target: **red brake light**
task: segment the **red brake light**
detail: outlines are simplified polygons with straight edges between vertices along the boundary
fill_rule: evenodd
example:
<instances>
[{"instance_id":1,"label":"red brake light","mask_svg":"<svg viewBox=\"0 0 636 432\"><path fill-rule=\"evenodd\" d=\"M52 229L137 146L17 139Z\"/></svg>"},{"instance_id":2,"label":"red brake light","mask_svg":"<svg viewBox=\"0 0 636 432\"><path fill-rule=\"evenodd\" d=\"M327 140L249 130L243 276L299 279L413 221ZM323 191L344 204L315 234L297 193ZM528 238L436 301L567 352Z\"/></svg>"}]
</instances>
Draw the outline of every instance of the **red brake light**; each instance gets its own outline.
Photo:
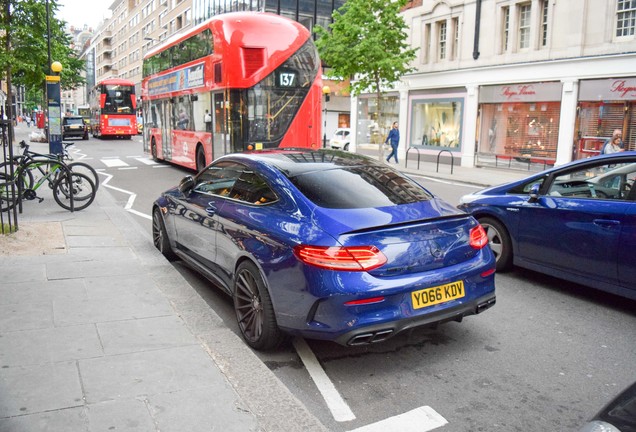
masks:
<instances>
[{"instance_id":1,"label":"red brake light","mask_svg":"<svg viewBox=\"0 0 636 432\"><path fill-rule=\"evenodd\" d=\"M368 271L379 267L385 264L387 260L386 256L378 249L374 246L334 247L311 246L307 245L299 245L294 248L294 252L297 258L304 263L321 268L332 270L361 271Z\"/></svg>"},{"instance_id":2,"label":"red brake light","mask_svg":"<svg viewBox=\"0 0 636 432\"><path fill-rule=\"evenodd\" d=\"M488 245L489 241L486 232L482 226L478 225L470 230L470 238L469 242L470 246L476 249L480 249Z\"/></svg>"}]
</instances>

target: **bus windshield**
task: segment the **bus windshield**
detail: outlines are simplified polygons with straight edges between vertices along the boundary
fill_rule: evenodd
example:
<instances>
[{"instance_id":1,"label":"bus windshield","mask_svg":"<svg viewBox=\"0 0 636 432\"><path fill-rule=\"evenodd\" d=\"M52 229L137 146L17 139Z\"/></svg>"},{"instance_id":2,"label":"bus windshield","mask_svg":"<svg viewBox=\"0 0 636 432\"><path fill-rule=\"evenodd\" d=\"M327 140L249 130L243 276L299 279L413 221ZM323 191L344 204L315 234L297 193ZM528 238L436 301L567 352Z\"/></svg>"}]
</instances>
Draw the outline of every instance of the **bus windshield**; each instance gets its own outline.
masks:
<instances>
[{"instance_id":1,"label":"bus windshield","mask_svg":"<svg viewBox=\"0 0 636 432\"><path fill-rule=\"evenodd\" d=\"M102 114L134 114L133 99L135 96L134 87L118 85L103 85L102 94L105 95L104 101L104 105L102 109Z\"/></svg>"},{"instance_id":2,"label":"bus windshield","mask_svg":"<svg viewBox=\"0 0 636 432\"><path fill-rule=\"evenodd\" d=\"M235 107L239 101L234 93L243 93L242 102L246 104L247 110L241 111L247 118L242 117L243 121L247 120L249 127L243 134L243 139L248 142L276 143L280 141L297 113L309 90L316 76L319 66L318 56L313 42L310 38L301 48L284 63L262 81L247 90L233 92L232 106ZM230 118L233 123L238 116Z\"/></svg>"}]
</instances>

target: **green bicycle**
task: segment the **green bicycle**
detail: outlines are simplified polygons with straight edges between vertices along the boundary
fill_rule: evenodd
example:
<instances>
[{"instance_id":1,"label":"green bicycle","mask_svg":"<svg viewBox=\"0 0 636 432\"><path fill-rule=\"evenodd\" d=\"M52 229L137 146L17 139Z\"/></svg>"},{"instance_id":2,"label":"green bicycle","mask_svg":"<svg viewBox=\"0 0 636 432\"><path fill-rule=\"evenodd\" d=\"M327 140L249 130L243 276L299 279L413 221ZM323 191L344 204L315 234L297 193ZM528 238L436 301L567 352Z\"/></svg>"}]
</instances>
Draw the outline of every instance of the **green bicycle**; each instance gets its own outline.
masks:
<instances>
[{"instance_id":1,"label":"green bicycle","mask_svg":"<svg viewBox=\"0 0 636 432\"><path fill-rule=\"evenodd\" d=\"M41 202L43 198L37 196L37 191L46 181L52 190L55 201L64 209L72 211L85 209L94 201L96 193L96 186L92 179L84 173L74 172L61 159L39 155L11 163L0 164L0 201L0 211L6 211L12 209L22 200L32 200L37 199ZM14 184L17 188L17 195L11 194L10 183Z\"/></svg>"}]
</instances>

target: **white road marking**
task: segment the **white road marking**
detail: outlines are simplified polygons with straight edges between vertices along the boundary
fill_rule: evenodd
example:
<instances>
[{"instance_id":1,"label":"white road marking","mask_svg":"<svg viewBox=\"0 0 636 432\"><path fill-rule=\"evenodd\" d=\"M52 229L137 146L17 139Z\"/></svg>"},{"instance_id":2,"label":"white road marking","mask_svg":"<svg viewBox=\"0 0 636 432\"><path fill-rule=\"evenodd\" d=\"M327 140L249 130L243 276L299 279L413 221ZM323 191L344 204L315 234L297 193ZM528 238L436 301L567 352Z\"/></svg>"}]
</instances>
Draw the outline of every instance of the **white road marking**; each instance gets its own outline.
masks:
<instances>
[{"instance_id":1,"label":"white road marking","mask_svg":"<svg viewBox=\"0 0 636 432\"><path fill-rule=\"evenodd\" d=\"M439 414L433 408L426 406L422 406L406 413L396 416L350 431L351 432L423 432L430 431L448 424L447 420Z\"/></svg>"},{"instance_id":2,"label":"white road marking","mask_svg":"<svg viewBox=\"0 0 636 432\"><path fill-rule=\"evenodd\" d=\"M124 208L127 211L150 220L152 219L151 216L132 209L132 207L137 195L133 192L123 189L112 186L108 184L113 177L113 175L103 172L98 172L108 178L102 182L102 186L122 193L130 195Z\"/></svg>"},{"instance_id":3,"label":"white road marking","mask_svg":"<svg viewBox=\"0 0 636 432\"><path fill-rule=\"evenodd\" d=\"M139 168L136 166L129 167L131 166L127 167L121 167L117 169L120 170L135 170Z\"/></svg>"},{"instance_id":4,"label":"white road marking","mask_svg":"<svg viewBox=\"0 0 636 432\"><path fill-rule=\"evenodd\" d=\"M110 168L115 167L120 167L129 166L127 163L118 158L116 159L112 159L102 158L101 161L103 164Z\"/></svg>"},{"instance_id":5,"label":"white road marking","mask_svg":"<svg viewBox=\"0 0 636 432\"><path fill-rule=\"evenodd\" d=\"M167 168L171 165L159 164L157 165L152 166L152 168Z\"/></svg>"},{"instance_id":6,"label":"white road marking","mask_svg":"<svg viewBox=\"0 0 636 432\"><path fill-rule=\"evenodd\" d=\"M158 163L151 159L147 158L139 157L135 157L136 160L146 165L157 165Z\"/></svg>"},{"instance_id":7,"label":"white road marking","mask_svg":"<svg viewBox=\"0 0 636 432\"><path fill-rule=\"evenodd\" d=\"M311 350L304 339L298 337L293 339L293 344L307 371L321 393L335 420L339 422L350 421L356 418L348 405L341 396L320 365L315 355Z\"/></svg>"}]
</instances>

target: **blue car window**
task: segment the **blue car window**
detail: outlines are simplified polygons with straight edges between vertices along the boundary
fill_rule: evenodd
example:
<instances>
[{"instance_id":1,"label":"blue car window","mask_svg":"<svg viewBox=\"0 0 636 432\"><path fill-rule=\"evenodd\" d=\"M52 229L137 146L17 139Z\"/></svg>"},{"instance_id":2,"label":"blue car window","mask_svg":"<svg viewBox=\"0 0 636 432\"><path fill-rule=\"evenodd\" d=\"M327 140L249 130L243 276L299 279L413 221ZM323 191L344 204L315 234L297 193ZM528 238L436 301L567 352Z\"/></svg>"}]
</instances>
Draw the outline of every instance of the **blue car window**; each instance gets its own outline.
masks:
<instances>
[{"instance_id":1,"label":"blue car window","mask_svg":"<svg viewBox=\"0 0 636 432\"><path fill-rule=\"evenodd\" d=\"M373 208L406 204L429 200L433 197L423 188L398 172L388 167L360 166L356 167L314 171L291 177L291 181L307 198L320 207L344 209L365 208Z\"/></svg>"},{"instance_id":2,"label":"blue car window","mask_svg":"<svg viewBox=\"0 0 636 432\"><path fill-rule=\"evenodd\" d=\"M224 196L229 196L232 188L243 171L243 166L232 163L220 163L209 167L200 173L195 179L195 186L194 191L198 192Z\"/></svg>"},{"instance_id":3,"label":"blue car window","mask_svg":"<svg viewBox=\"0 0 636 432\"><path fill-rule=\"evenodd\" d=\"M621 163L619 164L606 162L593 165L587 165L578 169L565 172L555 177L549 187L547 194L551 196L558 196L582 198L623 200L627 199L631 186L628 180L636 170L636 163Z\"/></svg>"},{"instance_id":4,"label":"blue car window","mask_svg":"<svg viewBox=\"0 0 636 432\"><path fill-rule=\"evenodd\" d=\"M257 205L268 204L277 200L277 196L262 177L250 171L244 171L234 184L230 194L231 198L248 203Z\"/></svg>"}]
</instances>

